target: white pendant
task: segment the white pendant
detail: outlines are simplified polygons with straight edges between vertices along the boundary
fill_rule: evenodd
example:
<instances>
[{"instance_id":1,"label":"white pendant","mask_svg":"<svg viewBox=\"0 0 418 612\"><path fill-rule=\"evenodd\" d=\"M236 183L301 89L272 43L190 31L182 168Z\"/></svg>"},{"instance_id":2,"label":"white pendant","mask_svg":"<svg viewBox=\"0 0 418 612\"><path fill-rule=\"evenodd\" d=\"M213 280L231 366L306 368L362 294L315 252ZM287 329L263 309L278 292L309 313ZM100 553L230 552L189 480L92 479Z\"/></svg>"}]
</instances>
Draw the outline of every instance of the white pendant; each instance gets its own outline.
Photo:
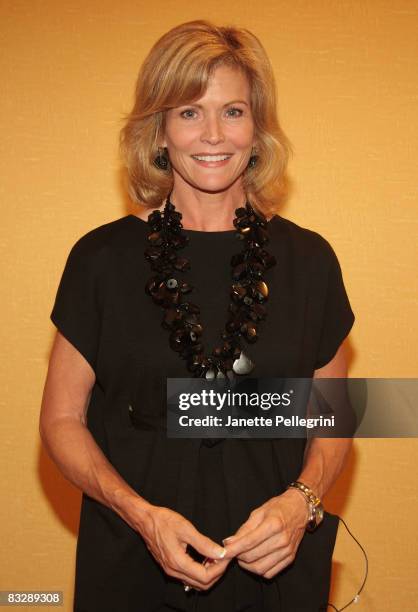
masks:
<instances>
[{"instance_id":1,"label":"white pendant","mask_svg":"<svg viewBox=\"0 0 418 612\"><path fill-rule=\"evenodd\" d=\"M233 370L236 374L241 375L248 374L254 369L255 365L247 355L242 351L241 352L240 357L234 361L233 366Z\"/></svg>"},{"instance_id":2,"label":"white pendant","mask_svg":"<svg viewBox=\"0 0 418 612\"><path fill-rule=\"evenodd\" d=\"M207 370L205 377L208 380L214 380L215 378L215 371L212 369L208 369L210 370Z\"/></svg>"}]
</instances>

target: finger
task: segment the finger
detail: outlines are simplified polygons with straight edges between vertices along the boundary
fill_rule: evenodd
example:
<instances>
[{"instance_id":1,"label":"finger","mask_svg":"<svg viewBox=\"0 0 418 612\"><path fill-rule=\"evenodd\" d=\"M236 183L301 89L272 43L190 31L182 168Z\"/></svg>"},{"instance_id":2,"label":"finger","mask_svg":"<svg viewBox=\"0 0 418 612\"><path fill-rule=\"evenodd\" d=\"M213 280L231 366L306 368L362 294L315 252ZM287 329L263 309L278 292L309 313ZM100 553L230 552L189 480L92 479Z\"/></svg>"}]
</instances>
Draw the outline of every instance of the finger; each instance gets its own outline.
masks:
<instances>
[{"instance_id":1,"label":"finger","mask_svg":"<svg viewBox=\"0 0 418 612\"><path fill-rule=\"evenodd\" d=\"M209 572L205 581L206 582L197 582L192 579L188 580L184 580L184 583L192 586L196 588L194 585L198 585L197 590L207 590L211 588L219 579L225 570L226 566L228 565L228 561L214 561L213 563L217 565L220 564L224 567L219 568L220 570L211 580ZM206 565L212 565L211 563Z\"/></svg>"},{"instance_id":2,"label":"finger","mask_svg":"<svg viewBox=\"0 0 418 612\"><path fill-rule=\"evenodd\" d=\"M253 562L247 562L239 560L238 561L239 566L247 570L260 575L269 570L274 566L281 562L284 558L280 555L275 550L267 555Z\"/></svg>"},{"instance_id":3,"label":"finger","mask_svg":"<svg viewBox=\"0 0 418 612\"><path fill-rule=\"evenodd\" d=\"M173 541L166 541L163 550L157 554L154 554L157 560L161 559L160 562L165 570L169 575L193 586L201 588L203 586L202 579L206 579L201 563L195 562L185 550L185 546L174 539ZM195 566L190 572L190 565Z\"/></svg>"},{"instance_id":4,"label":"finger","mask_svg":"<svg viewBox=\"0 0 418 612\"><path fill-rule=\"evenodd\" d=\"M205 557L213 559L223 559L225 555L225 548L202 534L190 523L187 530L188 531L182 534L185 542L192 545L197 551Z\"/></svg>"},{"instance_id":5,"label":"finger","mask_svg":"<svg viewBox=\"0 0 418 612\"><path fill-rule=\"evenodd\" d=\"M207 558L206 558L202 564L204 567L208 567L212 564L216 564L223 563L225 567L225 569L229 562L227 561L220 561ZM218 576L212 580L207 586L209 589L219 578L219 576Z\"/></svg>"},{"instance_id":6,"label":"finger","mask_svg":"<svg viewBox=\"0 0 418 612\"><path fill-rule=\"evenodd\" d=\"M294 554L289 554L284 557L280 554L278 558L277 553L273 553L252 563L246 563L238 560L239 566L246 570L265 577L270 578L289 565L294 559Z\"/></svg>"},{"instance_id":7,"label":"finger","mask_svg":"<svg viewBox=\"0 0 418 612\"><path fill-rule=\"evenodd\" d=\"M283 557L290 553L290 548L280 535L276 535L267 539L262 543L247 551L238 554L236 558L247 563L251 563L268 555L274 552L281 553Z\"/></svg>"},{"instance_id":8,"label":"finger","mask_svg":"<svg viewBox=\"0 0 418 612\"><path fill-rule=\"evenodd\" d=\"M195 561L187 552L187 545L190 544L199 552L208 558L212 558L221 551L224 552L224 548L220 546L202 534L194 528L193 524L187 521L177 535L177 541L170 544L170 556L172 569L178 573L183 575L185 583L203 588L212 582L217 580L224 570L227 564L221 565L213 564L205 566L200 562Z\"/></svg>"},{"instance_id":9,"label":"finger","mask_svg":"<svg viewBox=\"0 0 418 612\"><path fill-rule=\"evenodd\" d=\"M221 568L221 572L215 576L213 580L212 579L208 585L208 588L210 588L218 581L225 571L229 563L229 560L208 560L207 564L204 565L210 566L212 564L221 565L220 570Z\"/></svg>"},{"instance_id":10,"label":"finger","mask_svg":"<svg viewBox=\"0 0 418 612\"><path fill-rule=\"evenodd\" d=\"M216 560L216 563L204 564L194 561L186 552L179 560L178 571L180 571L193 580L198 581L202 585L206 585L215 580L223 573L229 561L228 562Z\"/></svg>"},{"instance_id":11,"label":"finger","mask_svg":"<svg viewBox=\"0 0 418 612\"><path fill-rule=\"evenodd\" d=\"M224 561L223 562L219 561L218 563L224 563L224 569L220 568L222 571L211 579L210 575L206 574L204 581L197 580L188 574L180 570L176 570L171 573L176 574L174 577L178 578L182 581L184 585L189 585L197 590L206 590L209 588L219 579L228 563Z\"/></svg>"},{"instance_id":12,"label":"finger","mask_svg":"<svg viewBox=\"0 0 418 612\"><path fill-rule=\"evenodd\" d=\"M177 579L182 582L184 587L186 586L190 587L188 589L184 589L185 591L189 591L193 589L199 591L206 590L207 586L199 582L192 579L181 572L176 572L172 571L174 572L170 572L170 576Z\"/></svg>"},{"instance_id":13,"label":"finger","mask_svg":"<svg viewBox=\"0 0 418 612\"><path fill-rule=\"evenodd\" d=\"M294 560L294 556L290 555L275 565L270 569L266 571L263 575L265 578L270 579L277 575L279 572L283 570L291 564Z\"/></svg>"},{"instance_id":14,"label":"finger","mask_svg":"<svg viewBox=\"0 0 418 612\"><path fill-rule=\"evenodd\" d=\"M230 559L257 546L273 535L275 531L270 521L263 521L259 526L240 537L229 539L225 542L227 551L225 557Z\"/></svg>"}]
</instances>

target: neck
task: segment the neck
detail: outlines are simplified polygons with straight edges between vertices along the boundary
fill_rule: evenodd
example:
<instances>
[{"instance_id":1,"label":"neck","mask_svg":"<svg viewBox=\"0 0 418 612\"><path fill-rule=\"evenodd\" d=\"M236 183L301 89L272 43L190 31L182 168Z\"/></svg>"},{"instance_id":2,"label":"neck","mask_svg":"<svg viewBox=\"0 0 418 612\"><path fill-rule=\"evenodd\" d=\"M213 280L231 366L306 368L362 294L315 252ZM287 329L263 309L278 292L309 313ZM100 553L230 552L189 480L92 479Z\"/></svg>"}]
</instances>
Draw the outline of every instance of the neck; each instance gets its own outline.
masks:
<instances>
[{"instance_id":1,"label":"neck","mask_svg":"<svg viewBox=\"0 0 418 612\"><path fill-rule=\"evenodd\" d=\"M182 214L182 224L184 229L191 229L199 231L224 231L233 229L233 221L236 209L245 205L246 197L241 185L238 182L225 192L212 193L200 191L185 183L174 185L173 189L170 196L170 200L175 206L177 211Z\"/></svg>"}]
</instances>

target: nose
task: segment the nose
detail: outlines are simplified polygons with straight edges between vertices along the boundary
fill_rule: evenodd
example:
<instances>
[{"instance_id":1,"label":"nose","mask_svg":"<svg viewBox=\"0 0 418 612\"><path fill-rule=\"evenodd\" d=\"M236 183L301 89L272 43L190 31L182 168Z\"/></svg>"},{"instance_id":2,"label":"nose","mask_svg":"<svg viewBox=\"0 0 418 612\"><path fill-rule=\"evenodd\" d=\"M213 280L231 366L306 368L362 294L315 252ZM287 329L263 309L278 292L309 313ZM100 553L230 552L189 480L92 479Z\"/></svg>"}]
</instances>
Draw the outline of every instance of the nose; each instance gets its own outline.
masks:
<instances>
[{"instance_id":1,"label":"nose","mask_svg":"<svg viewBox=\"0 0 418 612\"><path fill-rule=\"evenodd\" d=\"M217 116L213 115L214 116L207 116L204 122L201 137L201 142L207 142L214 145L224 141L224 138L221 121Z\"/></svg>"}]
</instances>

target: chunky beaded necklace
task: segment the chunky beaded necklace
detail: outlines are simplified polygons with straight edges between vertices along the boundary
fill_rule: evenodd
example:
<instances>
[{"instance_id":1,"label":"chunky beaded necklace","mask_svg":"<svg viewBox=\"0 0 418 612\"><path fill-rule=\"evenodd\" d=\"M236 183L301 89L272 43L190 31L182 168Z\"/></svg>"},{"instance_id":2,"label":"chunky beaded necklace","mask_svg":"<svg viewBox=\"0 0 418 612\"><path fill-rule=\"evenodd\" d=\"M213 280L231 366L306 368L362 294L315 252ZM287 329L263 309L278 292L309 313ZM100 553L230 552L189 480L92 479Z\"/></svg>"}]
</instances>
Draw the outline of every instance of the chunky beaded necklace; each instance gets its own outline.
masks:
<instances>
[{"instance_id":1,"label":"chunky beaded necklace","mask_svg":"<svg viewBox=\"0 0 418 612\"><path fill-rule=\"evenodd\" d=\"M252 344L258 340L257 327L260 321L266 318L266 304L269 291L263 276L265 271L276 264L276 259L262 247L268 243L267 219L260 213L256 212L248 202L243 207L236 209L233 224L237 231L235 236L243 241L243 250L231 258L232 282L230 295L229 318L221 335L222 343L214 348L211 355L205 356L202 341L203 327L199 317L200 309L185 297L194 288L177 276L190 269L189 259L178 255L178 251L186 246L189 240L183 229L181 221L182 216L171 202L169 194L163 212L156 210L147 217L150 230L145 256L155 274L146 283L145 290L155 303L165 309L161 326L170 331L169 346L186 360L188 371L195 377L234 379L236 375L245 375L251 372L255 365L243 351L243 340Z\"/></svg>"}]
</instances>

